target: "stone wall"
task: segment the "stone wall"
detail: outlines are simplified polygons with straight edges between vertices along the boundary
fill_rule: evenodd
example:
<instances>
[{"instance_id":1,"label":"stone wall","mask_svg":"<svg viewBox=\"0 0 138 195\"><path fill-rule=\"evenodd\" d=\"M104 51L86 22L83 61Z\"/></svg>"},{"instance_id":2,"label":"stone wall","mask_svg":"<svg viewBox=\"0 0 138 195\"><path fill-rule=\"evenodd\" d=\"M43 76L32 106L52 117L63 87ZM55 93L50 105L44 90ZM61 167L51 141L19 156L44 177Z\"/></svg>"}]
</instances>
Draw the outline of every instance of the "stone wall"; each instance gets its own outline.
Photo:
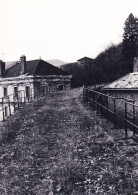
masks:
<instances>
[{"instance_id":1,"label":"stone wall","mask_svg":"<svg viewBox=\"0 0 138 195\"><path fill-rule=\"evenodd\" d=\"M126 98L130 99L135 100L135 103L138 104L138 90L133 90L133 89L129 91L125 90L116 91L118 90L114 91L108 91L107 94L114 97L122 98Z\"/></svg>"},{"instance_id":2,"label":"stone wall","mask_svg":"<svg viewBox=\"0 0 138 195\"><path fill-rule=\"evenodd\" d=\"M134 90L136 91L108 91L107 94L114 97L118 98L127 98L135 101L135 105L138 105L138 91ZM124 117L125 111L125 103L124 99L121 100L121 99L117 100L116 101L116 109L117 113L121 113L122 115L122 117ZM133 105L131 104L127 104L127 110L130 116L133 116ZM138 107L135 107L135 111L136 123L138 126ZM113 101L111 102L109 102L111 108L112 106L113 108ZM121 119L121 116L120 117Z\"/></svg>"}]
</instances>

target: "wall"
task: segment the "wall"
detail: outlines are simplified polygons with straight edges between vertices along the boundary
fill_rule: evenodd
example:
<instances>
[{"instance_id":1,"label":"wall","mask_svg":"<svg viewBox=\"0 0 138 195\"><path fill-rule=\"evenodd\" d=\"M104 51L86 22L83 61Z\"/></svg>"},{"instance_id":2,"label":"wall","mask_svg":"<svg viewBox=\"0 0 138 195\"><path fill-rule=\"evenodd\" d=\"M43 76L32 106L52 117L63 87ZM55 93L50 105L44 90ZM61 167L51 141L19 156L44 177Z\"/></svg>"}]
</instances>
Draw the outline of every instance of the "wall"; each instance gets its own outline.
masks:
<instances>
[{"instance_id":1,"label":"wall","mask_svg":"<svg viewBox=\"0 0 138 195\"><path fill-rule=\"evenodd\" d=\"M129 99L135 100L135 103L138 104L138 89L137 91L133 91L132 89L132 91L128 91L122 90L123 91L119 90L121 91L108 91L107 94L114 97L128 98Z\"/></svg>"},{"instance_id":2,"label":"wall","mask_svg":"<svg viewBox=\"0 0 138 195\"><path fill-rule=\"evenodd\" d=\"M31 91L33 92L34 87L33 82L33 78L31 77L25 77L23 78L19 77L15 77L13 78L9 78L5 79L7 78L0 79L0 98L4 97L4 87L8 88L7 89L7 95L10 96L10 101L13 101L14 99L14 87L17 87L18 91L22 91L19 95L20 96L24 97L25 95L25 93L23 91L25 91L27 85L28 86L29 86Z\"/></svg>"},{"instance_id":3,"label":"wall","mask_svg":"<svg viewBox=\"0 0 138 195\"><path fill-rule=\"evenodd\" d=\"M43 77L37 76L35 77L34 78L34 86L35 92L36 94L37 90L42 89L43 86L46 86L50 92L53 92L58 90L61 85L63 86L63 90L69 90L71 87L71 78L65 76L61 77L63 76L47 76Z\"/></svg>"},{"instance_id":4,"label":"wall","mask_svg":"<svg viewBox=\"0 0 138 195\"><path fill-rule=\"evenodd\" d=\"M25 90L26 92L26 87L30 87L30 93L33 98L36 93L37 95L37 91L41 90L44 85L48 91L53 92L58 90L60 88L57 86L62 85L63 86L63 90L69 90L71 87L71 78L68 76L25 76L27 77L22 77L6 78L0 79L0 98L4 97L4 87L8 88L7 89L7 93L8 97L10 94L10 101L13 101L14 99L14 87L17 87L18 91L21 91L18 95L20 98L21 96L24 101L26 100L26 95Z\"/></svg>"},{"instance_id":5,"label":"wall","mask_svg":"<svg viewBox=\"0 0 138 195\"><path fill-rule=\"evenodd\" d=\"M108 91L107 94L114 97L119 98L126 98L130 99L135 100L135 104L138 105L138 91L134 90L136 91ZM116 100L116 107L117 113L122 114L122 117L124 117L125 109L125 101L123 100L118 99L120 100ZM130 116L133 116L133 105L129 104L127 104L127 110ZM136 123L138 126L138 107L135 107L135 111ZM110 100L109 105L110 103L110 107L113 107L113 101L111 102ZM120 118L121 120L121 116L119 116ZM129 119L131 120L130 117ZM132 121L133 123L133 120Z\"/></svg>"}]
</instances>

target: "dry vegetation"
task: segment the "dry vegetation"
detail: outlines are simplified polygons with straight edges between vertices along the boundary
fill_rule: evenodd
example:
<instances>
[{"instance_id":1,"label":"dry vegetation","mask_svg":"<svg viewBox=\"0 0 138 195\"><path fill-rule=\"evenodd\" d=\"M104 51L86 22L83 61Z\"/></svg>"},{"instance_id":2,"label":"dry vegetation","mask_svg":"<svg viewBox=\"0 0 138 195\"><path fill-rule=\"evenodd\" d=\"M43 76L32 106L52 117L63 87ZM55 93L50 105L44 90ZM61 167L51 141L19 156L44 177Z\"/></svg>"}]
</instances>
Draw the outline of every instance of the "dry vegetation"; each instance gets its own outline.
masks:
<instances>
[{"instance_id":1,"label":"dry vegetation","mask_svg":"<svg viewBox=\"0 0 138 195\"><path fill-rule=\"evenodd\" d=\"M106 120L96 116L97 115L84 105L82 101L82 92L79 88L72 91L55 95L51 95L46 98L39 99L33 103L28 105L13 116L8 119L5 123L1 123L1 136L0 155L0 195L50 195L54 194L65 195L85 195L99 194L104 195L108 194L117 195L138 194L138 188L137 184L138 174L138 156L137 152L138 146L133 140L125 140L121 139L124 135L123 130L116 130L112 128L114 126L110 123L106 123Z\"/></svg>"}]
</instances>

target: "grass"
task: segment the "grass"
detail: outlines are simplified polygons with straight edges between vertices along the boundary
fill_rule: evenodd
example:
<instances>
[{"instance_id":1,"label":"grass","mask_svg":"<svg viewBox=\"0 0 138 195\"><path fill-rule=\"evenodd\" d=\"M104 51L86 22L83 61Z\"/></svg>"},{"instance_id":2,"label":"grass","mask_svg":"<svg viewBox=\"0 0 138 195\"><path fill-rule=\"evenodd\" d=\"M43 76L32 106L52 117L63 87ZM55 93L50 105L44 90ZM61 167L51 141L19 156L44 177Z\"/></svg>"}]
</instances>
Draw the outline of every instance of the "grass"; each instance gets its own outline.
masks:
<instances>
[{"instance_id":1,"label":"grass","mask_svg":"<svg viewBox=\"0 0 138 195\"><path fill-rule=\"evenodd\" d=\"M74 89L74 90L63 92L40 99L32 103L27 105L21 110L9 118L5 123L1 124L2 132L0 151L0 167L2 176L0 179L0 195L43 195L60 194L58 195L111 194L115 195L118 194L138 194L138 188L137 183L138 157L137 152L138 146L131 140L123 140L121 139L124 133L121 129L113 129L113 125L110 123L106 123L105 119L102 119L83 104L82 99L82 93L81 89Z\"/></svg>"}]
</instances>

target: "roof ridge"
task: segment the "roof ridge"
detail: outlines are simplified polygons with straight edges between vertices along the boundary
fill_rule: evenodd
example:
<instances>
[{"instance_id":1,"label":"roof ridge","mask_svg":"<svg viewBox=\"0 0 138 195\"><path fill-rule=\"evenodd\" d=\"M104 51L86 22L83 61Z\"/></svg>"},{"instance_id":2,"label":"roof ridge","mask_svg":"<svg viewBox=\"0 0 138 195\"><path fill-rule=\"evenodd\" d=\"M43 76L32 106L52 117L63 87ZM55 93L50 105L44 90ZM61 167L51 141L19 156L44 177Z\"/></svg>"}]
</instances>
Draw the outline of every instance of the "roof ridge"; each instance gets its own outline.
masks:
<instances>
[{"instance_id":1,"label":"roof ridge","mask_svg":"<svg viewBox=\"0 0 138 195\"><path fill-rule=\"evenodd\" d=\"M31 60L34 61L38 61L38 62L33 72L33 76L34 75L39 63L41 60L42 59L38 59L36 60Z\"/></svg>"},{"instance_id":2,"label":"roof ridge","mask_svg":"<svg viewBox=\"0 0 138 195\"><path fill-rule=\"evenodd\" d=\"M60 67L55 66L52 64L51 64L48 62L41 59L41 61L46 62L46 63L54 68L59 69L57 70L61 70L60 71L65 73L66 72L61 69L60 68Z\"/></svg>"},{"instance_id":3,"label":"roof ridge","mask_svg":"<svg viewBox=\"0 0 138 195\"><path fill-rule=\"evenodd\" d=\"M37 59L33 60L28 60L25 62L37 61L41 60L40 59Z\"/></svg>"},{"instance_id":4,"label":"roof ridge","mask_svg":"<svg viewBox=\"0 0 138 195\"><path fill-rule=\"evenodd\" d=\"M34 60L26 61L26 69L25 73L28 73L28 75L67 75L67 73L60 69L60 68L53 65L41 59L38 59ZM7 77L11 77L20 76L21 74L22 69L20 61L19 63L18 61L15 65L4 71L4 75L5 79Z\"/></svg>"}]
</instances>

